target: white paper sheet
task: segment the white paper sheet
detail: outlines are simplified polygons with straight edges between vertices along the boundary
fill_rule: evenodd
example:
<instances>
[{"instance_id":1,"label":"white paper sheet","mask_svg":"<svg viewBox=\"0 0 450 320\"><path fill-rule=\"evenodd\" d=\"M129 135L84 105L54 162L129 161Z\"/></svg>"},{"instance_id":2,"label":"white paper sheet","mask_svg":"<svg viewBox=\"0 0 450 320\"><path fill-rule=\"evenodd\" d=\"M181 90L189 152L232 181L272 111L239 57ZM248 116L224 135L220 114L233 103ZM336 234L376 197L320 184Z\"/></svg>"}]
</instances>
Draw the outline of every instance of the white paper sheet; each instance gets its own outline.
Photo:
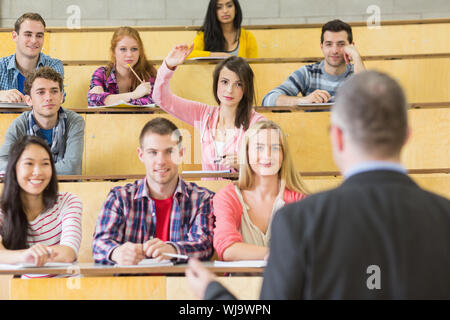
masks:
<instances>
[{"instance_id":1,"label":"white paper sheet","mask_svg":"<svg viewBox=\"0 0 450 320\"><path fill-rule=\"evenodd\" d=\"M267 263L265 260L243 260L239 261L230 261L232 262L226 261L214 261L214 266L219 267L254 267L261 268L266 267Z\"/></svg>"},{"instance_id":2,"label":"white paper sheet","mask_svg":"<svg viewBox=\"0 0 450 320\"><path fill-rule=\"evenodd\" d=\"M155 259L143 259L136 265L124 265L116 264L115 267L143 267L141 266L152 267L171 266L175 265L169 260L164 260L160 261L160 262Z\"/></svg>"},{"instance_id":3,"label":"white paper sheet","mask_svg":"<svg viewBox=\"0 0 450 320\"><path fill-rule=\"evenodd\" d=\"M116 103L104 106L90 106L87 108L155 108L156 106L156 104L141 105L133 105L122 100Z\"/></svg>"},{"instance_id":4,"label":"white paper sheet","mask_svg":"<svg viewBox=\"0 0 450 320\"><path fill-rule=\"evenodd\" d=\"M0 264L0 269L12 270L16 270L28 268L38 268L57 267L69 267L75 265L71 263L49 262L48 262L43 266L38 267L34 264L30 263L14 264Z\"/></svg>"}]
</instances>

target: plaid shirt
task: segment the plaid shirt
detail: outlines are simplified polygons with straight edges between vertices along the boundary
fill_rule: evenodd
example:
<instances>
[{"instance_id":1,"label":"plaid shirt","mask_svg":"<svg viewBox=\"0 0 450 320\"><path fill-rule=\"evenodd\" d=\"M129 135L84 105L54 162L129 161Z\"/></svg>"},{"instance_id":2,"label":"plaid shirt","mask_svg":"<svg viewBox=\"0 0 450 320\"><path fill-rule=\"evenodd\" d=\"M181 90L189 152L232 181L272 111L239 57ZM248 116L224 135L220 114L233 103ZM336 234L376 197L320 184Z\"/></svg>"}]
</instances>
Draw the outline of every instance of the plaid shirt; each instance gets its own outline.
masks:
<instances>
[{"instance_id":1,"label":"plaid shirt","mask_svg":"<svg viewBox=\"0 0 450 320\"><path fill-rule=\"evenodd\" d=\"M17 68L15 54L6 57L0 58L0 90L5 90L18 89L18 81L19 69ZM40 56L36 68L37 69L43 66L48 66L52 68L60 74L64 80L64 69L61 61L57 59L54 59L40 52Z\"/></svg>"},{"instance_id":2,"label":"plaid shirt","mask_svg":"<svg viewBox=\"0 0 450 320\"><path fill-rule=\"evenodd\" d=\"M89 90L96 86L99 86L103 88L104 92L99 94L91 93L88 92L87 98L88 102L88 106L104 106L106 97L112 94L119 94L119 90L115 73L114 67L107 79L106 76L106 67L100 67L96 70L95 70L92 76ZM150 94L137 99L132 99L128 102L134 105L146 105L154 103L152 97L153 87L155 80L152 76L149 80L152 86L152 91Z\"/></svg>"},{"instance_id":3,"label":"plaid shirt","mask_svg":"<svg viewBox=\"0 0 450 320\"><path fill-rule=\"evenodd\" d=\"M154 201L150 198L146 177L133 183L113 188L108 195L97 221L93 242L93 256L96 263L109 264L115 263L110 258L112 251L117 247L127 242L138 243L144 243L156 235L156 218ZM170 241L165 242L174 246L179 254L187 255L208 261L213 255L213 229L214 225L213 204L212 200L214 193L193 183L188 183L179 178L178 184L173 195L173 202L170 220Z\"/></svg>"},{"instance_id":4,"label":"plaid shirt","mask_svg":"<svg viewBox=\"0 0 450 320\"><path fill-rule=\"evenodd\" d=\"M323 61L307 65L301 67L289 76L282 85L272 90L263 98L262 105L265 106L276 106L276 101L280 95L296 96L300 93L304 96L306 96L318 89L328 91L332 97L335 96L336 91L339 86L346 78L354 73L354 68L352 64L346 66L346 69L344 73L338 76L331 75L325 72L324 67L324 59Z\"/></svg>"}]
</instances>

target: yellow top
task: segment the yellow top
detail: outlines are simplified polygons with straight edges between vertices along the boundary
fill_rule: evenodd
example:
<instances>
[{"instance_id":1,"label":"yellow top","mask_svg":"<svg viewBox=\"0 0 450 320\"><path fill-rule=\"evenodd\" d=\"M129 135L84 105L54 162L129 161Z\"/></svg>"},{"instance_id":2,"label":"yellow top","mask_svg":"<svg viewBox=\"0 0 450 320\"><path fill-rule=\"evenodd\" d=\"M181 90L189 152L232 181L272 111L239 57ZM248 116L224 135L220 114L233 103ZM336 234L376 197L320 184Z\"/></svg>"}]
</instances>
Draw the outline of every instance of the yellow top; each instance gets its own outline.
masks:
<instances>
[{"instance_id":1,"label":"yellow top","mask_svg":"<svg viewBox=\"0 0 450 320\"><path fill-rule=\"evenodd\" d=\"M241 30L239 40L239 47L238 56L245 58L258 58L258 52L256 40L253 34L241 27ZM207 57L210 55L210 51L204 51L204 32L200 30L194 40L194 49L188 57L188 58L201 57Z\"/></svg>"}]
</instances>

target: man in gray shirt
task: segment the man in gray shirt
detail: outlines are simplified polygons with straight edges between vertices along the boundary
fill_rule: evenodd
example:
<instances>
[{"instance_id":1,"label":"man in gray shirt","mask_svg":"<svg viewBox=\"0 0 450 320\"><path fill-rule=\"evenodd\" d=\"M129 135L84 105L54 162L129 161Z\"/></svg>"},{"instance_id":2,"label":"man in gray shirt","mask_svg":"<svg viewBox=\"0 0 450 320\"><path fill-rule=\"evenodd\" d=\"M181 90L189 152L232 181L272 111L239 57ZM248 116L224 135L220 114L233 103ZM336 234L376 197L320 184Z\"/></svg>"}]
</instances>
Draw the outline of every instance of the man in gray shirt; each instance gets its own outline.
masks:
<instances>
[{"instance_id":1,"label":"man in gray shirt","mask_svg":"<svg viewBox=\"0 0 450 320\"><path fill-rule=\"evenodd\" d=\"M73 111L64 109L60 106L63 100L63 79L59 73L50 67L41 67L30 74L27 78L24 86L25 92L25 101L33 109L30 111L25 111L11 123L5 135L5 140L0 149L0 171L5 170L8 160L8 156L11 145L23 135L29 135L38 136L44 139L49 143L56 165L57 175L80 175L82 172L82 159L84 139L84 129L85 123L83 118Z\"/></svg>"},{"instance_id":2,"label":"man in gray shirt","mask_svg":"<svg viewBox=\"0 0 450 320\"><path fill-rule=\"evenodd\" d=\"M263 98L262 106L293 106L303 104L323 103L332 102L336 91L339 85L348 77L354 73L358 73L365 70L362 60L353 42L352 28L346 23L339 20L334 20L323 25L321 36L321 47L324 57L322 61L316 63L303 66L290 75L283 84L272 90ZM301 96L297 95L301 92Z\"/></svg>"}]
</instances>

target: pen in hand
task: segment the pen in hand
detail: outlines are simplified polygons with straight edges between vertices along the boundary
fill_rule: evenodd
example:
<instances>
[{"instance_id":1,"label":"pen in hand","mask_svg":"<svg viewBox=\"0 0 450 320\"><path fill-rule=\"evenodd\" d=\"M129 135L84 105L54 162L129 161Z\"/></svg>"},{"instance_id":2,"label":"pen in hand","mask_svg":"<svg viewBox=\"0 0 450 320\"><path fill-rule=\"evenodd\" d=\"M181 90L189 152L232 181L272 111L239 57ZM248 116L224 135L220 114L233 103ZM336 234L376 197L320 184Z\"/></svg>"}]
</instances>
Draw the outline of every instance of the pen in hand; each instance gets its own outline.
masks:
<instances>
[{"instance_id":1,"label":"pen in hand","mask_svg":"<svg viewBox=\"0 0 450 320\"><path fill-rule=\"evenodd\" d=\"M222 159L225 159L226 155L222 155L224 156L219 156L219 158L215 160L214 159L214 163L218 163L222 161Z\"/></svg>"}]
</instances>

